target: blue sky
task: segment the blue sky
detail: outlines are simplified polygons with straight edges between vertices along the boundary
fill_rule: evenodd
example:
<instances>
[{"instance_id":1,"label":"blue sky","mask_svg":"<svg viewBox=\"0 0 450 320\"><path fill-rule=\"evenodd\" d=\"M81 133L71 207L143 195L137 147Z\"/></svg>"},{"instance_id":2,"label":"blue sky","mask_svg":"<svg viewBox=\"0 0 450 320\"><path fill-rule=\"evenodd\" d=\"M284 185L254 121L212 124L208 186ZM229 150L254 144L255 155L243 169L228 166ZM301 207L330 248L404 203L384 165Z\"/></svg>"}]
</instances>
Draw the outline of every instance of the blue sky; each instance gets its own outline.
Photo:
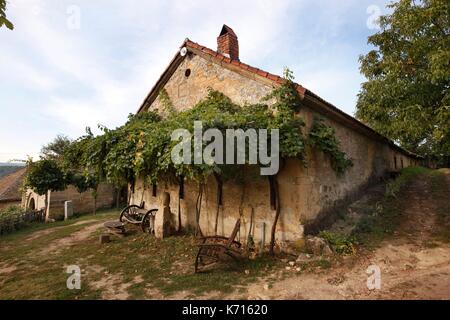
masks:
<instances>
[{"instance_id":1,"label":"blue sky","mask_svg":"<svg viewBox=\"0 0 450 320\"><path fill-rule=\"evenodd\" d=\"M196 0L159 1L129 0L9 0L7 15L15 25L15 30L0 29L0 162L25 158L29 155L37 158L41 146L60 134L75 138L83 134L87 125L96 128L98 123L112 128L123 123L129 113L135 112L151 87L166 67L185 37L215 50L217 37L223 23L232 27L239 38L241 61L279 75L286 65L295 73L296 81L348 113L353 114L360 84L364 79L359 72L358 56L368 51L367 37L375 32L373 22L378 13L387 14L386 4L390 1L374 0L304 0L216 1Z\"/></svg>"}]
</instances>

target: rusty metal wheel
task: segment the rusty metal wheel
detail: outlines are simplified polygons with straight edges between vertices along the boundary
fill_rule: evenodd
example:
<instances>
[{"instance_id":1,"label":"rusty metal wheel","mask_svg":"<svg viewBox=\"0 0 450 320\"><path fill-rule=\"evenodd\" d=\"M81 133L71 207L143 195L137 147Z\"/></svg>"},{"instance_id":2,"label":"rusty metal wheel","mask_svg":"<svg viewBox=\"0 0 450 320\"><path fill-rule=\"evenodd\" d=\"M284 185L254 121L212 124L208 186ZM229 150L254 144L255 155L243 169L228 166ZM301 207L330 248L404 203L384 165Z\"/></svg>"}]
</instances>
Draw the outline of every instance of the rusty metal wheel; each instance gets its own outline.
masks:
<instances>
[{"instance_id":1,"label":"rusty metal wheel","mask_svg":"<svg viewBox=\"0 0 450 320\"><path fill-rule=\"evenodd\" d=\"M123 209L120 215L119 221L124 223L127 222L133 224L140 224L141 222L139 215L140 217L138 210L141 209L140 206L136 205L130 205Z\"/></svg>"},{"instance_id":2,"label":"rusty metal wheel","mask_svg":"<svg viewBox=\"0 0 450 320\"><path fill-rule=\"evenodd\" d=\"M159 210L157 209L152 209L148 211L144 216L141 223L141 228L144 233L154 234L154 224L156 213Z\"/></svg>"}]
</instances>

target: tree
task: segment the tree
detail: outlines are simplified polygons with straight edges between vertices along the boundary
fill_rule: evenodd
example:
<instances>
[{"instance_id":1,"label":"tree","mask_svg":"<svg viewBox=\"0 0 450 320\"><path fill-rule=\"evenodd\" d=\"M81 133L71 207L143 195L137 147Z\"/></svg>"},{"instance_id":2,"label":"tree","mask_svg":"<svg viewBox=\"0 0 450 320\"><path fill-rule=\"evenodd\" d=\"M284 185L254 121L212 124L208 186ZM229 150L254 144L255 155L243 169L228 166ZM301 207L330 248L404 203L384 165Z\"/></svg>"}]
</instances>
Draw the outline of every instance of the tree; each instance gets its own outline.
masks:
<instances>
[{"instance_id":1,"label":"tree","mask_svg":"<svg viewBox=\"0 0 450 320\"><path fill-rule=\"evenodd\" d=\"M41 158L49 160L60 160L63 155L65 150L72 142L67 136L61 135L57 135L57 137L51 142L45 145L41 148Z\"/></svg>"},{"instance_id":2,"label":"tree","mask_svg":"<svg viewBox=\"0 0 450 320\"><path fill-rule=\"evenodd\" d=\"M431 159L440 160L442 165L448 165L450 150L450 97L449 93L450 79L450 24L449 20L450 4L447 0L423 0L419 1L402 0L388 6L393 9L392 14L380 17L380 31L368 38L368 43L376 47L360 59L360 70L368 80L362 86L358 99L356 116L379 132L399 143L402 147Z\"/></svg>"},{"instance_id":3,"label":"tree","mask_svg":"<svg viewBox=\"0 0 450 320\"><path fill-rule=\"evenodd\" d=\"M4 24L8 29L12 30L14 29L14 25L6 18L6 0L0 0L0 29Z\"/></svg>"},{"instance_id":4,"label":"tree","mask_svg":"<svg viewBox=\"0 0 450 320\"><path fill-rule=\"evenodd\" d=\"M45 195L45 206L47 209L48 203L48 191L61 191L65 189L66 185L65 181L64 174L58 165L56 161L44 159L36 162L28 162L28 168L26 178L25 176L24 186L31 189L40 195Z\"/></svg>"}]
</instances>

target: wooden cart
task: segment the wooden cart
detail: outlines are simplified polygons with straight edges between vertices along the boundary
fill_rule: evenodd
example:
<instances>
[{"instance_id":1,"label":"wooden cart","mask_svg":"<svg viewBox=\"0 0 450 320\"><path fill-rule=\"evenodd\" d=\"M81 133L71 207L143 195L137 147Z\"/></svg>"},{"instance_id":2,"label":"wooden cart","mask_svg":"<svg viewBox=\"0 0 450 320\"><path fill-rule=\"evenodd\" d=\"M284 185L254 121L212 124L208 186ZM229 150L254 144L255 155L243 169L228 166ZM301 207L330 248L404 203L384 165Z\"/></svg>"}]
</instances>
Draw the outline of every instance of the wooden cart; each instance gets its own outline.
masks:
<instances>
[{"instance_id":1,"label":"wooden cart","mask_svg":"<svg viewBox=\"0 0 450 320\"><path fill-rule=\"evenodd\" d=\"M218 236L209 236L200 238L201 241L195 262L195 273L201 272L207 270L224 260L224 258L229 257L236 259L242 257L241 243L235 240L240 228L240 219L238 219L230 237Z\"/></svg>"},{"instance_id":2,"label":"wooden cart","mask_svg":"<svg viewBox=\"0 0 450 320\"><path fill-rule=\"evenodd\" d=\"M130 205L123 209L121 213L119 218L120 222L124 223L124 224L128 223L134 225L139 225L144 233L154 234L154 226L155 216L158 209L154 209L146 210L144 207L144 203L142 203L141 206L137 205Z\"/></svg>"}]
</instances>

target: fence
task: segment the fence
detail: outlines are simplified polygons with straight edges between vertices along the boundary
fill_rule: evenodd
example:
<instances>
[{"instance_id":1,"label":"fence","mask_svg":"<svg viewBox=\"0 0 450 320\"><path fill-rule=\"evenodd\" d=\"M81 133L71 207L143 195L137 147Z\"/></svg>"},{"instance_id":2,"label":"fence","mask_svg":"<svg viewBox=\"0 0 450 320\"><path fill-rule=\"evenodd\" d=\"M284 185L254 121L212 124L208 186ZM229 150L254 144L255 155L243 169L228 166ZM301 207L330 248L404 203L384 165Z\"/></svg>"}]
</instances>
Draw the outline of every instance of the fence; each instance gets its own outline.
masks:
<instances>
[{"instance_id":1,"label":"fence","mask_svg":"<svg viewBox=\"0 0 450 320\"><path fill-rule=\"evenodd\" d=\"M9 215L10 216L0 217L0 235L12 232L20 229L25 226L29 223L34 222L45 222L45 210L43 209L41 210L35 211Z\"/></svg>"}]
</instances>

